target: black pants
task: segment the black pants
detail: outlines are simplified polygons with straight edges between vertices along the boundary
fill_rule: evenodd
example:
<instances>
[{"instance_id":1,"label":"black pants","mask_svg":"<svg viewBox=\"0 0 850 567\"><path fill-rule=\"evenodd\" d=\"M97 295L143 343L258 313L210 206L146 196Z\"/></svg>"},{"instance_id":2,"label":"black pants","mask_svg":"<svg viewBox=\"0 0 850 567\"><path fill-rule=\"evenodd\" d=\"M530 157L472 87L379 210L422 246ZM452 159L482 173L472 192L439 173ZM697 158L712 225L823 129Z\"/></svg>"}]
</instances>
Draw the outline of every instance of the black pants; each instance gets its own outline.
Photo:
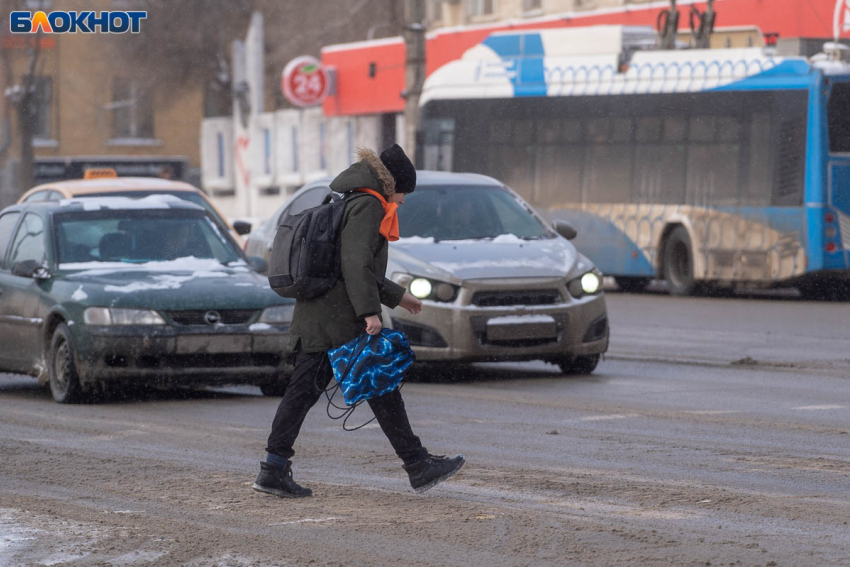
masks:
<instances>
[{"instance_id":1,"label":"black pants","mask_svg":"<svg viewBox=\"0 0 850 567\"><path fill-rule=\"evenodd\" d=\"M294 358L295 369L274 418L271 432L268 441L267 452L290 459L294 455L293 446L307 413L319 399L333 377L333 373L327 353L303 353L298 345ZM416 435L412 431L401 395L398 389L390 393L367 401L377 419L378 423L397 454L406 464L410 464L424 457L427 452Z\"/></svg>"}]
</instances>

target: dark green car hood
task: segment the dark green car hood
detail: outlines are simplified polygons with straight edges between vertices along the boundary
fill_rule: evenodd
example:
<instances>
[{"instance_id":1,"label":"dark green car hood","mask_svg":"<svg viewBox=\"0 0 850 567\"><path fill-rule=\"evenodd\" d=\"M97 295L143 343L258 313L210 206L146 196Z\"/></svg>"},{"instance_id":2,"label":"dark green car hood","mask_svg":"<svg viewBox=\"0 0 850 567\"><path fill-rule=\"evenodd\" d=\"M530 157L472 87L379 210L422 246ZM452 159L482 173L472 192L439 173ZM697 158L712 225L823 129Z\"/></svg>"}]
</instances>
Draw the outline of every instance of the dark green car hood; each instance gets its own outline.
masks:
<instances>
[{"instance_id":1,"label":"dark green car hood","mask_svg":"<svg viewBox=\"0 0 850 567\"><path fill-rule=\"evenodd\" d=\"M59 302L72 302L90 306L105 306L143 308L158 310L243 309L260 309L267 306L288 304L294 301L279 296L270 289L267 280L243 266L228 268L221 266L208 269L163 270L149 270L133 268L90 269L81 271L57 273L52 281L52 293Z\"/></svg>"}]
</instances>

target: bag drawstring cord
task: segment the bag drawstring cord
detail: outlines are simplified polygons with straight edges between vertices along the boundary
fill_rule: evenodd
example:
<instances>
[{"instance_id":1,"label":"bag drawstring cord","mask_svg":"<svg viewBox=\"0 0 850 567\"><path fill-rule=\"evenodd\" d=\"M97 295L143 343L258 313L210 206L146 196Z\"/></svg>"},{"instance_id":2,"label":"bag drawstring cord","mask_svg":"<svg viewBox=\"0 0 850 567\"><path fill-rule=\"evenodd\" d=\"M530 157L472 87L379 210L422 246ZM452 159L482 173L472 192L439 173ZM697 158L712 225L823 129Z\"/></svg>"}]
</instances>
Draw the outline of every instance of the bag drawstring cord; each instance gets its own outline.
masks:
<instances>
[{"instance_id":1,"label":"bag drawstring cord","mask_svg":"<svg viewBox=\"0 0 850 567\"><path fill-rule=\"evenodd\" d=\"M333 402L333 398L341 387L341 383L351 370L354 362L368 345L370 341L370 336L364 332L366 339L363 345L351 358L345 371L340 378L334 385L327 388L321 388L318 384L318 366L314 378L315 384L317 388L323 391L328 401L326 412L329 418L336 420L343 419L343 429L346 431L355 431L369 424L377 418L377 416L362 424L353 428L347 428L347 422L357 407L364 402L362 400L349 407L340 407ZM343 412L342 414L335 416L331 414L331 406Z\"/></svg>"}]
</instances>

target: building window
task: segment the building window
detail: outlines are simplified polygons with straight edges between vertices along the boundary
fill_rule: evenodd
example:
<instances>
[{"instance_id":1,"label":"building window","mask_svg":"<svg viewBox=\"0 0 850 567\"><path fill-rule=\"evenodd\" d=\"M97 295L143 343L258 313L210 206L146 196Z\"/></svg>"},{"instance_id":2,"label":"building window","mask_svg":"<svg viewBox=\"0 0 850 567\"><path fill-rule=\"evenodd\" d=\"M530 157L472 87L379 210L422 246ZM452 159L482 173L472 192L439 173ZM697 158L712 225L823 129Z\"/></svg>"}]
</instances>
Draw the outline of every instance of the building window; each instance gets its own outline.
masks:
<instances>
[{"instance_id":1,"label":"building window","mask_svg":"<svg viewBox=\"0 0 850 567\"><path fill-rule=\"evenodd\" d=\"M468 12L470 16L485 16L493 14L496 0L468 0Z\"/></svg>"},{"instance_id":2,"label":"building window","mask_svg":"<svg viewBox=\"0 0 850 567\"><path fill-rule=\"evenodd\" d=\"M292 126L291 130L292 148L292 172L299 172L299 140L298 131L297 127Z\"/></svg>"},{"instance_id":3,"label":"building window","mask_svg":"<svg viewBox=\"0 0 850 567\"><path fill-rule=\"evenodd\" d=\"M320 143L319 146L320 154L319 159L320 157L319 170L325 170L327 166L326 163L326 124L322 122L319 126Z\"/></svg>"},{"instance_id":4,"label":"building window","mask_svg":"<svg viewBox=\"0 0 850 567\"><path fill-rule=\"evenodd\" d=\"M225 178L225 142L223 133L219 132L216 134L217 142L218 172L218 176L221 178Z\"/></svg>"},{"instance_id":5,"label":"building window","mask_svg":"<svg viewBox=\"0 0 850 567\"><path fill-rule=\"evenodd\" d=\"M113 138L135 138L150 139L154 138L154 110L152 93L149 87L145 87L137 80L121 77L115 77L113 85L113 103L109 106L113 111Z\"/></svg>"},{"instance_id":6,"label":"building window","mask_svg":"<svg viewBox=\"0 0 850 567\"><path fill-rule=\"evenodd\" d=\"M268 127L263 129L264 149L264 171L267 175L271 173L271 160L272 156L271 153L272 148L271 139L271 131Z\"/></svg>"},{"instance_id":7,"label":"building window","mask_svg":"<svg viewBox=\"0 0 850 567\"><path fill-rule=\"evenodd\" d=\"M51 138L51 119L52 97L52 77L39 76L41 77L36 77L34 85L36 94L36 109L34 138L38 139L47 140Z\"/></svg>"},{"instance_id":8,"label":"building window","mask_svg":"<svg viewBox=\"0 0 850 567\"><path fill-rule=\"evenodd\" d=\"M523 12L538 12L542 10L542 0L523 0Z\"/></svg>"},{"instance_id":9,"label":"building window","mask_svg":"<svg viewBox=\"0 0 850 567\"><path fill-rule=\"evenodd\" d=\"M427 14L427 18L428 22L441 22L443 18L442 5L444 0L430 0L426 6Z\"/></svg>"},{"instance_id":10,"label":"building window","mask_svg":"<svg viewBox=\"0 0 850 567\"><path fill-rule=\"evenodd\" d=\"M354 127L353 123L350 119L347 124L347 156L349 165L353 159L354 155Z\"/></svg>"}]
</instances>

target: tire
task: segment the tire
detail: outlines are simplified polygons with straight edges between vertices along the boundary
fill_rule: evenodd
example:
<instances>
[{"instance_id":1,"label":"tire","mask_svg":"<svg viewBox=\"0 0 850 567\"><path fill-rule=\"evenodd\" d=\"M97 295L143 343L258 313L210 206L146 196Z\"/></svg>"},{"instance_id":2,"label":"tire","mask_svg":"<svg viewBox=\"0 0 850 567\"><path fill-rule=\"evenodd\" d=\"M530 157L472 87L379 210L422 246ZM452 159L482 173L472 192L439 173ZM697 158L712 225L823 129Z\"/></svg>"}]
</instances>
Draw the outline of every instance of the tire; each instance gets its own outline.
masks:
<instances>
[{"instance_id":1,"label":"tire","mask_svg":"<svg viewBox=\"0 0 850 567\"><path fill-rule=\"evenodd\" d=\"M594 355L580 356L576 356L558 363L561 370L564 374L571 375L588 375L592 373L597 366L600 359L599 353Z\"/></svg>"},{"instance_id":2,"label":"tire","mask_svg":"<svg viewBox=\"0 0 850 567\"><path fill-rule=\"evenodd\" d=\"M693 264L693 255L690 236L684 226L679 226L672 231L666 240L664 247L664 267L663 274L669 290L672 295L683 296L694 294L696 288Z\"/></svg>"},{"instance_id":3,"label":"tire","mask_svg":"<svg viewBox=\"0 0 850 567\"><path fill-rule=\"evenodd\" d=\"M836 301L843 302L850 301L850 284L843 281L838 281L822 280L799 285L798 290L803 298L813 301Z\"/></svg>"},{"instance_id":4,"label":"tire","mask_svg":"<svg viewBox=\"0 0 850 567\"><path fill-rule=\"evenodd\" d=\"M274 381L259 385L263 395L267 397L283 397L288 386L289 381L289 377L283 376L278 376Z\"/></svg>"},{"instance_id":5,"label":"tire","mask_svg":"<svg viewBox=\"0 0 850 567\"><path fill-rule=\"evenodd\" d=\"M644 291L649 284L651 279L647 277L615 277L615 281L621 292L632 293L640 292Z\"/></svg>"},{"instance_id":6,"label":"tire","mask_svg":"<svg viewBox=\"0 0 850 567\"><path fill-rule=\"evenodd\" d=\"M72 337L66 323L59 323L52 336L48 362L49 382L51 392L54 400L59 403L80 403L86 401L86 394L80 383L75 361L75 351Z\"/></svg>"}]
</instances>

